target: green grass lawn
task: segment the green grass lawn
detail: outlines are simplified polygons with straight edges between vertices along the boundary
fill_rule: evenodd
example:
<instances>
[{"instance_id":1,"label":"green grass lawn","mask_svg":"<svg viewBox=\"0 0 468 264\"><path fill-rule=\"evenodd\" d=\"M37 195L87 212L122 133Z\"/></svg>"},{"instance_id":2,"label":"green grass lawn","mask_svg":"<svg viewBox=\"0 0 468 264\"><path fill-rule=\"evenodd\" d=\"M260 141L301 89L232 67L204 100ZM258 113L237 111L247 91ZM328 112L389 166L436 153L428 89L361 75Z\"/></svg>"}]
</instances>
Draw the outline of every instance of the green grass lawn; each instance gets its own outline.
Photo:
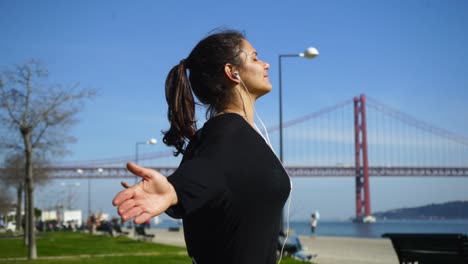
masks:
<instances>
[{"instance_id":1,"label":"green grass lawn","mask_svg":"<svg viewBox=\"0 0 468 264\"><path fill-rule=\"evenodd\" d=\"M156 263L175 264L192 264L186 253L186 248L180 247L170 246L147 242L133 240L126 237L114 237L91 235L83 233L65 232L48 232L37 234L37 247L38 259L33 262L39 264L45 263L56 264L70 264L74 263L93 264L152 264ZM22 237L14 237L0 236L0 264L19 263L24 263L29 261L23 260L27 255L27 248L23 245L23 241ZM296 264L303 263L285 257L281 263L288 264Z\"/></svg>"}]
</instances>

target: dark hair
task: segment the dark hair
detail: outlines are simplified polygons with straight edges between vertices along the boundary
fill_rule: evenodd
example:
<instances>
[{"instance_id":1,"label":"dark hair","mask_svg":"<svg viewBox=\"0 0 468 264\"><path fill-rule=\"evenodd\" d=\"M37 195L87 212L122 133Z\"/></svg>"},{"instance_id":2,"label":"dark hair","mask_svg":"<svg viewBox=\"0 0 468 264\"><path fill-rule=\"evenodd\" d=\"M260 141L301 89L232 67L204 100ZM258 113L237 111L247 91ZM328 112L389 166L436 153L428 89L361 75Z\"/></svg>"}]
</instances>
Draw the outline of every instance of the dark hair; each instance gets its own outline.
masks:
<instances>
[{"instance_id":1,"label":"dark hair","mask_svg":"<svg viewBox=\"0 0 468 264\"><path fill-rule=\"evenodd\" d=\"M245 38L241 32L230 30L226 30L213 34L203 39L194 47L189 56L171 69L167 76L165 86L166 98L168 105L168 118L170 125L170 129L164 132L163 142L169 146L173 146L177 149L174 153L175 157L180 153L184 154L186 143L192 139L197 129L195 117L195 102L193 93L203 105L207 107L206 117L210 118L225 109L226 105L231 99L232 93L229 89L223 73L225 64L229 63L237 66L241 65L240 55L242 42ZM188 69L189 75L186 74Z\"/></svg>"}]
</instances>

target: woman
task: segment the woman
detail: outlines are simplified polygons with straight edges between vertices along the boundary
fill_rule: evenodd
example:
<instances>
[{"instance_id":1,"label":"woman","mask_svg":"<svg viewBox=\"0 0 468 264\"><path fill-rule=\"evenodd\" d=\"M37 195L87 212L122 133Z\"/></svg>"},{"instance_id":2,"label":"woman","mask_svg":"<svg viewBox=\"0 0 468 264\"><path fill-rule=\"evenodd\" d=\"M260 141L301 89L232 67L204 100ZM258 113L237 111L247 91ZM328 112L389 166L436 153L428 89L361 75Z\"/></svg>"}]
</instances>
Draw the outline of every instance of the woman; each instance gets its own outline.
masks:
<instances>
[{"instance_id":1,"label":"woman","mask_svg":"<svg viewBox=\"0 0 468 264\"><path fill-rule=\"evenodd\" d=\"M183 154L183 159L178 169L167 179L157 172L130 163L126 166L133 173L143 178L140 182L124 190L114 198L113 204L118 206L118 212L124 222L134 217L137 224L164 212L175 218L182 218L188 253L195 263L271 264L276 262L276 253L282 209L290 191L289 177L269 145L254 124L254 101L272 89L268 76L269 64L260 60L256 51L240 32L234 31L224 31L209 36L198 43L187 58L171 69L166 80L166 95L170 128L165 132L163 142L176 148L175 155ZM192 92L207 109L207 120L202 129L197 131L195 116L195 103Z\"/></svg>"}]
</instances>

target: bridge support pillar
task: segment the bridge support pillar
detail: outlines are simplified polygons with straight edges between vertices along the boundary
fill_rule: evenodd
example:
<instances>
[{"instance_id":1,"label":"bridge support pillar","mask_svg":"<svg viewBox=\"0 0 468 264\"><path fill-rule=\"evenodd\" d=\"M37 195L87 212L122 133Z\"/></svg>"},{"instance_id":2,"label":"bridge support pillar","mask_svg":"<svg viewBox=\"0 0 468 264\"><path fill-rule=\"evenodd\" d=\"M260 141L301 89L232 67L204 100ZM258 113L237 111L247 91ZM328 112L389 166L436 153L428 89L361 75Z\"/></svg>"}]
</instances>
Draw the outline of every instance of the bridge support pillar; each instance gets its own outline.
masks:
<instances>
[{"instance_id":1,"label":"bridge support pillar","mask_svg":"<svg viewBox=\"0 0 468 264\"><path fill-rule=\"evenodd\" d=\"M355 221L362 222L374 222L375 218L371 215L370 200L369 177L367 142L366 115L365 101L365 95L361 95L360 97L354 97L354 111L355 133L355 167L356 174L355 178L356 198L356 216Z\"/></svg>"}]
</instances>

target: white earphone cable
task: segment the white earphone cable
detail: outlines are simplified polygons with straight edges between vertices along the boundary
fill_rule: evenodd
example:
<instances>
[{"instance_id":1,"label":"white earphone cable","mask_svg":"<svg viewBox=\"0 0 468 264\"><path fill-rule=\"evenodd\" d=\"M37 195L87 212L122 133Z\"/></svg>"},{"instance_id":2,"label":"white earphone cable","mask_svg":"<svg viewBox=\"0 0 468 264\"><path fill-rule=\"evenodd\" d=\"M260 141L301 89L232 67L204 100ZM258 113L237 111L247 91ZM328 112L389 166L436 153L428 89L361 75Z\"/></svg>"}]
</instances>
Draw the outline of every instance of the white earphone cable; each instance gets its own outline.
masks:
<instances>
[{"instance_id":1,"label":"white earphone cable","mask_svg":"<svg viewBox=\"0 0 468 264\"><path fill-rule=\"evenodd\" d=\"M263 128L265 135L264 137L263 133L259 130L254 121L254 126L259 133L265 140L270 147L273 152L275 152L272 146L269 136L268 131L261 118L255 109L251 95L247 87L242 80L238 74L236 74L236 75L238 79L246 90L253 108L255 114L259 120ZM283 243L281 249L279 258L277 263L280 264L282 260L285 246L289 237L290 227L290 208L292 197L292 182L290 177L289 174L287 174L289 178L290 182L290 187L291 187L289 195L287 208L286 229L286 235ZM287 171L286 170L280 160L281 165L282 165L284 170Z\"/></svg>"}]
</instances>

